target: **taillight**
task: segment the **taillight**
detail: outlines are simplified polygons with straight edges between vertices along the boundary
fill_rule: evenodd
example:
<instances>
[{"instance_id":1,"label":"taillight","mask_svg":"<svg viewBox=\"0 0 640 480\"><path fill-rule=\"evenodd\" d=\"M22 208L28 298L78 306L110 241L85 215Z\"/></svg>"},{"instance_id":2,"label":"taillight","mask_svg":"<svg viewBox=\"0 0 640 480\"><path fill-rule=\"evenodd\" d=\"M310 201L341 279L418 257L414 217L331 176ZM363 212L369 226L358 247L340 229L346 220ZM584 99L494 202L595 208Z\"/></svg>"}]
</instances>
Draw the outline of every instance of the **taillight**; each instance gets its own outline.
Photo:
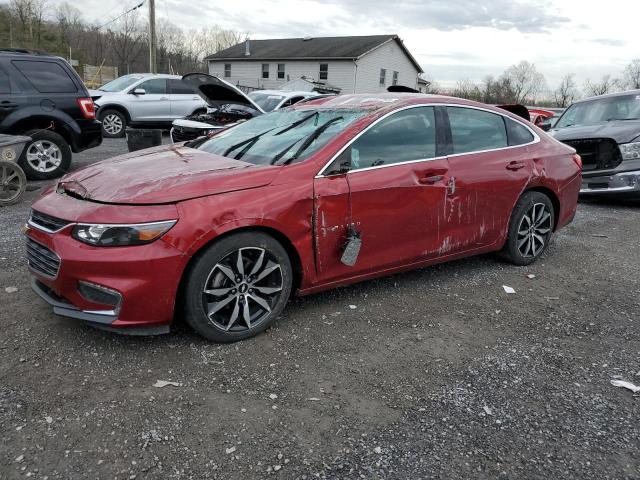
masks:
<instances>
[{"instance_id":1,"label":"taillight","mask_svg":"<svg viewBox=\"0 0 640 480\"><path fill-rule=\"evenodd\" d=\"M582 170L582 166L583 166L581 157L577 154L574 154L572 157L573 160L580 169Z\"/></svg>"},{"instance_id":2,"label":"taillight","mask_svg":"<svg viewBox=\"0 0 640 480\"><path fill-rule=\"evenodd\" d=\"M92 120L96 118L95 109L95 104L91 98L77 98L77 102L80 108L82 114L84 118Z\"/></svg>"}]
</instances>

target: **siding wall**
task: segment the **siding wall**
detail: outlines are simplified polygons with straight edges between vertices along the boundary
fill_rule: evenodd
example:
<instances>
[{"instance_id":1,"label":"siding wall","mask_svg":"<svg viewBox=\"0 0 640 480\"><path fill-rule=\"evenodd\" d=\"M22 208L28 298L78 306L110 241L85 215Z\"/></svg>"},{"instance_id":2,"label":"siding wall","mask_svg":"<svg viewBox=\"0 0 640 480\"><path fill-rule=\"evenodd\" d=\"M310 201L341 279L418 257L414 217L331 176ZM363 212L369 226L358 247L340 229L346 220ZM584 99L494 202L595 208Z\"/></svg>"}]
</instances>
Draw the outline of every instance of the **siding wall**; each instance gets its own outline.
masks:
<instances>
[{"instance_id":1,"label":"siding wall","mask_svg":"<svg viewBox=\"0 0 640 480\"><path fill-rule=\"evenodd\" d=\"M391 41L377 48L363 57L358 61L357 83L356 87L357 93L381 92L386 91L387 87L392 85L393 71L398 71L399 73L397 84L407 86L412 88L416 88L417 82L418 71L405 54L396 41ZM386 68L386 79L384 85L380 85L379 81L381 68Z\"/></svg>"},{"instance_id":2,"label":"siding wall","mask_svg":"<svg viewBox=\"0 0 640 480\"><path fill-rule=\"evenodd\" d=\"M297 79L303 76L319 81L319 63L328 63L328 78L325 83L341 88L341 93L354 93L354 61L265 61L249 60L229 61L209 60L209 73L219 77L231 83L261 89L277 89L288 81ZM385 91L392 83L393 71L399 71L398 84L416 88L418 71L410 61L396 41L391 41L377 48L357 61L357 80L355 93L372 93ZM285 63L285 79L277 79L277 63ZM263 63L269 63L269 78L264 80L261 76ZM381 67L387 69L385 85L379 85L380 71ZM231 77L224 77L224 63L231 63Z\"/></svg>"},{"instance_id":3,"label":"siding wall","mask_svg":"<svg viewBox=\"0 0 640 480\"><path fill-rule=\"evenodd\" d=\"M354 63L350 61L290 61L274 62L245 60L247 61L209 61L209 73L219 77L235 85L240 84L246 86L267 89L277 89L286 82L305 76L319 81L319 63L328 63L328 79L323 81L333 86L341 88L343 93L352 93L354 81ZM277 79L277 63L285 63L285 79ZM269 63L269 79L262 79L262 63ZM231 63L231 77L224 78L224 63Z\"/></svg>"}]
</instances>

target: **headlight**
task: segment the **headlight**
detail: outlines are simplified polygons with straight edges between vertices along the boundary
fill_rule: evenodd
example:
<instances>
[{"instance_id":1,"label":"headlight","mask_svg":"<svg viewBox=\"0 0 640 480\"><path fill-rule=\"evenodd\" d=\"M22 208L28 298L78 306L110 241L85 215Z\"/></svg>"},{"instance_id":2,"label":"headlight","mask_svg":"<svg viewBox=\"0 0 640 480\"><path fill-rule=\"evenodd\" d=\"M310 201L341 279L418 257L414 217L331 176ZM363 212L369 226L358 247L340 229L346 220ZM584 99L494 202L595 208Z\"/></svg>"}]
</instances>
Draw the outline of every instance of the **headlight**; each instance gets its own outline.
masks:
<instances>
[{"instance_id":1,"label":"headlight","mask_svg":"<svg viewBox=\"0 0 640 480\"><path fill-rule=\"evenodd\" d=\"M167 221L139 224L119 225L107 224L79 224L75 226L72 232L72 236L79 241L92 245L101 246L119 246L140 245L152 242L168 231L176 222L176 220Z\"/></svg>"},{"instance_id":2,"label":"headlight","mask_svg":"<svg viewBox=\"0 0 640 480\"><path fill-rule=\"evenodd\" d=\"M622 156L623 160L627 160L640 159L640 142L633 143L621 144L619 146Z\"/></svg>"}]
</instances>

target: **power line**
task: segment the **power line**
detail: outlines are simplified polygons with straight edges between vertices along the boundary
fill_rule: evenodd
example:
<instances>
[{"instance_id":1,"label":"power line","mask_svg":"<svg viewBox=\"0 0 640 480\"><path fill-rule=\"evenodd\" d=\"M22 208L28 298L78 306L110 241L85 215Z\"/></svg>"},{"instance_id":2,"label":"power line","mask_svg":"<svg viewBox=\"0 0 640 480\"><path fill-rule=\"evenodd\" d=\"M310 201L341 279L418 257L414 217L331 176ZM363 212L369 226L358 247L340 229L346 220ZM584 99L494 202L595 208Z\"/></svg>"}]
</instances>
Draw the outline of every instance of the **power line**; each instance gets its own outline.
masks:
<instances>
[{"instance_id":1,"label":"power line","mask_svg":"<svg viewBox=\"0 0 640 480\"><path fill-rule=\"evenodd\" d=\"M99 30L112 23L116 21L131 12L143 6L145 2L145 0L142 1L142 2L126 11L109 21L98 27L96 28Z\"/></svg>"}]
</instances>

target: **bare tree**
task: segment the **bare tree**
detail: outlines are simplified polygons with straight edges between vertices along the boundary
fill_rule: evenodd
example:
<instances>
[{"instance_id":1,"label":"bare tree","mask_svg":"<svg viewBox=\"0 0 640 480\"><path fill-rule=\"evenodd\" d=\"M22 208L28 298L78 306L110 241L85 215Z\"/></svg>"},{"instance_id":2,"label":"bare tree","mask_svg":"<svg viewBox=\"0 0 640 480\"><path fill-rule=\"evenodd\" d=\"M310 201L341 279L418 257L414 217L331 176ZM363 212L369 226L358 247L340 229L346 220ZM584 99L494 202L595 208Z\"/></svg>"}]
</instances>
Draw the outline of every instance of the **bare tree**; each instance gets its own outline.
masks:
<instances>
[{"instance_id":1,"label":"bare tree","mask_svg":"<svg viewBox=\"0 0 640 480\"><path fill-rule=\"evenodd\" d=\"M453 92L453 95L457 97L462 98L474 100L480 100L482 95L480 90L477 85L473 83L470 79L464 79L457 82L456 87Z\"/></svg>"},{"instance_id":2,"label":"bare tree","mask_svg":"<svg viewBox=\"0 0 640 480\"><path fill-rule=\"evenodd\" d=\"M602 77L600 81L593 82L589 79L585 80L584 89L585 93L589 96L597 96L606 94L614 91L619 88L620 81L616 79L612 79L610 75L607 74Z\"/></svg>"},{"instance_id":3,"label":"bare tree","mask_svg":"<svg viewBox=\"0 0 640 480\"><path fill-rule=\"evenodd\" d=\"M544 75L538 72L534 64L526 61L521 61L518 65L513 65L506 70L504 74L509 80L515 96L515 103L525 103L529 102L534 103L538 94L544 91L546 87L546 81Z\"/></svg>"},{"instance_id":4,"label":"bare tree","mask_svg":"<svg viewBox=\"0 0 640 480\"><path fill-rule=\"evenodd\" d=\"M573 74L566 74L561 80L560 84L554 93L555 102L558 107L564 108L571 104L576 98L578 94L577 90L577 86L573 78Z\"/></svg>"},{"instance_id":5,"label":"bare tree","mask_svg":"<svg viewBox=\"0 0 640 480\"><path fill-rule=\"evenodd\" d=\"M623 81L625 88L634 89L640 89L640 58L636 58L630 63L625 67L623 74Z\"/></svg>"},{"instance_id":6,"label":"bare tree","mask_svg":"<svg viewBox=\"0 0 640 480\"><path fill-rule=\"evenodd\" d=\"M114 25L113 30L109 30L107 35L109 42L112 46L111 50L113 53L118 63L119 71L129 73L132 69L132 65L142 54L146 49L146 31L141 25L138 18L138 11L134 10L123 15Z\"/></svg>"},{"instance_id":7,"label":"bare tree","mask_svg":"<svg viewBox=\"0 0 640 480\"><path fill-rule=\"evenodd\" d=\"M13 15L18 19L20 30L20 39L23 47L32 48L36 49L40 47L42 30L45 13L47 6L46 0L11 0L11 10Z\"/></svg>"}]
</instances>

